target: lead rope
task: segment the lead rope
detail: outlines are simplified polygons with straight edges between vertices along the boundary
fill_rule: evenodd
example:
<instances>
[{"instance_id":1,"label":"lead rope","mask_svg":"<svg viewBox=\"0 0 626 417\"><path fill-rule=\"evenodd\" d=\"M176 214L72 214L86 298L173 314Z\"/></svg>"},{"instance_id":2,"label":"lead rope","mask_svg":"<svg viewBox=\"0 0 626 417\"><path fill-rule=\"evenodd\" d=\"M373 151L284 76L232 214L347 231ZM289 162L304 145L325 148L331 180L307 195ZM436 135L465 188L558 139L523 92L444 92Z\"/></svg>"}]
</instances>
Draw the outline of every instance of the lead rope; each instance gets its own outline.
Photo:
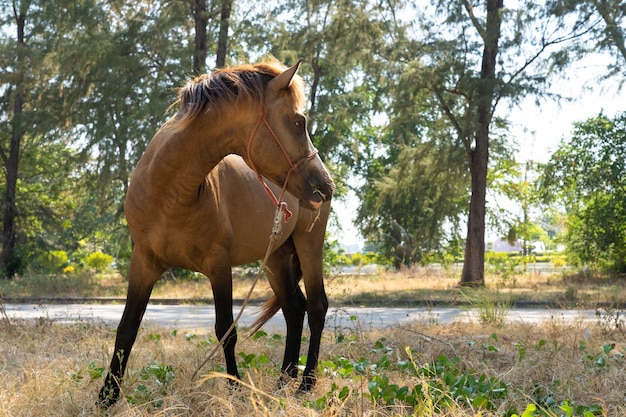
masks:
<instances>
[{"instance_id":1,"label":"lead rope","mask_svg":"<svg viewBox=\"0 0 626 417\"><path fill-rule=\"evenodd\" d=\"M233 330L241 317L250 299L252 293L266 266L267 260L272 252L275 241L281 236L282 221L281 214L286 223L292 215L287 205L283 200L286 190L287 185L291 175L300 165L313 158L317 155L317 149L315 149L308 155L294 162L289 157L288 153L272 128L264 117L264 112L261 111L248 141L247 150L249 164L256 174L259 181L263 186L267 194L276 206L276 210L268 246L260 268L256 276L237 316L225 334L203 362L197 367L191 379L194 380L201 368L205 366L208 361L212 359L220 347L222 347L225 341ZM290 165L290 168L284 181L280 196L277 198L262 177L251 158L251 149L253 140L262 122L263 122L281 150ZM316 222L316 218L310 227Z\"/></svg>"},{"instance_id":2,"label":"lead rope","mask_svg":"<svg viewBox=\"0 0 626 417\"><path fill-rule=\"evenodd\" d=\"M251 297L252 293L264 270L268 259L271 253L275 242L282 234L282 222L281 215L285 216L287 207L286 202L280 202L277 207L274 218L272 230L269 240L269 244L261 265L249 290L244 300L241 308L237 316L225 334L201 364L196 369L191 379L193 381L196 377L201 368L202 368L213 358L216 353L223 345L225 341L230 335L240 319Z\"/></svg>"}]
</instances>

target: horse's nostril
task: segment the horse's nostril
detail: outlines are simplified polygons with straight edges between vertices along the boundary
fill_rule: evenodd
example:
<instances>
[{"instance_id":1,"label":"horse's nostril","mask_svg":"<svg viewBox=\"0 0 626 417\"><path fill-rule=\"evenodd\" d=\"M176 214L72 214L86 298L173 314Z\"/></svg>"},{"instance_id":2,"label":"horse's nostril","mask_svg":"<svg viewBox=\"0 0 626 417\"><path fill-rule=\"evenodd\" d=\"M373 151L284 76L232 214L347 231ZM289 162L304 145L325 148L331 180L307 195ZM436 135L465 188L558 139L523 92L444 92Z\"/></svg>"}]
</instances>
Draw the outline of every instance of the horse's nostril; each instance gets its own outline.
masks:
<instances>
[{"instance_id":1,"label":"horse's nostril","mask_svg":"<svg viewBox=\"0 0 626 417\"><path fill-rule=\"evenodd\" d=\"M314 188L313 194L319 194L319 195L323 201L326 201L327 199L326 193L325 195L319 188L315 187Z\"/></svg>"}]
</instances>

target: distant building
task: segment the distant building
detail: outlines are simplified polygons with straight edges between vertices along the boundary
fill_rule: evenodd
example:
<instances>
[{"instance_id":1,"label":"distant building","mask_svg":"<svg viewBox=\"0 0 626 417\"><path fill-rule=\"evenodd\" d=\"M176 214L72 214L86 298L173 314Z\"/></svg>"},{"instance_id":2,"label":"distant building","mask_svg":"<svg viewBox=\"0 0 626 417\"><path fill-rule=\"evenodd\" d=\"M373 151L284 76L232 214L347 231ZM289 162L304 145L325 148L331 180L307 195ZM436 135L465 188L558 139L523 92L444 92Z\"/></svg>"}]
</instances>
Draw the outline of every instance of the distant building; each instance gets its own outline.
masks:
<instances>
[{"instance_id":1,"label":"distant building","mask_svg":"<svg viewBox=\"0 0 626 417\"><path fill-rule=\"evenodd\" d=\"M519 241L516 241L512 244L505 239L499 238L492 243L492 251L497 252L522 252L522 247Z\"/></svg>"}]
</instances>

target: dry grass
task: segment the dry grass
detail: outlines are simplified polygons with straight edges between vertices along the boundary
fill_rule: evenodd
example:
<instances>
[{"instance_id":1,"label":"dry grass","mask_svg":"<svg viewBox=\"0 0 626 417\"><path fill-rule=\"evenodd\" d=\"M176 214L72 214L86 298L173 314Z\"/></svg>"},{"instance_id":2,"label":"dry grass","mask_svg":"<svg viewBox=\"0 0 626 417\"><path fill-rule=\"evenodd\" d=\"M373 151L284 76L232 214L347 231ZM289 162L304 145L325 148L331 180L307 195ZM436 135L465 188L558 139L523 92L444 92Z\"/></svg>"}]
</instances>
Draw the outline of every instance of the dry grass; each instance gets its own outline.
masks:
<instances>
[{"instance_id":1,"label":"dry grass","mask_svg":"<svg viewBox=\"0 0 626 417\"><path fill-rule=\"evenodd\" d=\"M399 303L409 304L419 301L423 303L438 302L453 304L463 301L462 290L458 287L460 272L456 270L439 270L426 267L396 272L387 272L383 271L376 275L339 275L328 277L326 281L330 299L339 304L374 304L393 305ZM500 294L504 300L512 302L528 302L547 303L559 306L571 306L592 308L598 303L623 303L626 298L626 280L622 277L611 277L582 273L567 272L558 273L536 272L529 268L528 272L505 278L497 274L487 274L485 280L487 290Z\"/></svg>"},{"instance_id":2,"label":"dry grass","mask_svg":"<svg viewBox=\"0 0 626 417\"><path fill-rule=\"evenodd\" d=\"M568 400L577 405L601 404L605 416L625 415L626 360L624 356L625 336L618 332L606 332L598 324L550 322L539 325L506 324L497 328L472 324L444 325L417 323L380 330L327 329L323 341L318 385L312 393L294 396L295 383L279 391L275 389L284 343L284 335L267 335L240 341L238 351L254 354L246 359L239 357L245 385L234 391L230 390L223 376L212 373L222 371L222 358L211 362L197 381L192 381L191 376L215 342L211 334L161 328L142 329L132 354L123 387L126 400L122 400L107 413L96 410L94 406L102 380L101 369L108 364L114 336L111 328L89 322L68 326L47 322L0 324L0 416L81 416L86 415L145 416L364 416L435 415L434 406L453 399L449 395L438 398L428 397L414 409L400 402L390 404L371 398L368 385L376 376L385 375L392 385L414 387L429 383L413 370L440 357L459 358L458 370L479 377L481 373L507 384L508 394L503 398L494 400L495 410L479 412L470 406L453 402L436 416L502 416L514 406L520 413L531 403L546 404ZM344 364L361 364L360 372L348 372L351 365ZM372 367L384 357L388 358L388 365Z\"/></svg>"}]
</instances>

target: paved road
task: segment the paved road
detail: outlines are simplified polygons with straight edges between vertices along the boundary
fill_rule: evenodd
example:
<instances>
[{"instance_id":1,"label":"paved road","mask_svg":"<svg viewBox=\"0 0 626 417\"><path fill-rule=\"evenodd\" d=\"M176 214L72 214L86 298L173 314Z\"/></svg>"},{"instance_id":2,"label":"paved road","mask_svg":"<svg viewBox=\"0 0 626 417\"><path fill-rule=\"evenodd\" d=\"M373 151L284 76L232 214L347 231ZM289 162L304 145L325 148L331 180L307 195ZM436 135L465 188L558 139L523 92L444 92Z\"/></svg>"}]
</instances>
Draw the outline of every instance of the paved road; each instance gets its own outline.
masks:
<instances>
[{"instance_id":1,"label":"paved road","mask_svg":"<svg viewBox=\"0 0 626 417\"><path fill-rule=\"evenodd\" d=\"M329 309L327 316L327 328L359 328L363 329L382 328L413 321L435 322L445 324L462 321L476 320L476 312L459 308L371 308L344 307ZM50 320L61 323L73 323L82 321L95 322L103 322L108 325L116 326L123 312L123 305L117 304L104 305L92 304L5 304L5 310L9 318L33 320ZM149 305L144 318L144 325L162 326L174 328L178 330L213 329L215 321L215 314L213 305ZM578 321L597 321L596 310L527 309L510 309L506 319L511 322L536 323L552 320L567 322ZM240 321L240 326L248 326L256 319L258 308L253 306L246 309ZM284 321L280 312L266 325L266 329L277 331L284 330ZM234 306L235 318L241 306Z\"/></svg>"}]
</instances>

